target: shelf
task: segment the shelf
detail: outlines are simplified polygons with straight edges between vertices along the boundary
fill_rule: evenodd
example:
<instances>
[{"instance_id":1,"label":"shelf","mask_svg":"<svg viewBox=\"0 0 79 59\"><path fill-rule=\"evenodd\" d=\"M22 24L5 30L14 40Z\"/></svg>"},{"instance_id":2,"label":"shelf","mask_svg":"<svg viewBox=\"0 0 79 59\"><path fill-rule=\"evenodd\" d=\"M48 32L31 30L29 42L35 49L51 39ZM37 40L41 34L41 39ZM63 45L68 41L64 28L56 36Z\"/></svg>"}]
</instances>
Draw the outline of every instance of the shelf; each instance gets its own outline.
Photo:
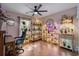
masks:
<instances>
[{"instance_id":1,"label":"shelf","mask_svg":"<svg viewBox=\"0 0 79 59\"><path fill-rule=\"evenodd\" d=\"M60 34L63 35L73 36L75 34Z\"/></svg>"},{"instance_id":2,"label":"shelf","mask_svg":"<svg viewBox=\"0 0 79 59\"><path fill-rule=\"evenodd\" d=\"M67 49L72 51L74 49L70 49L63 46L59 46L62 48Z\"/></svg>"},{"instance_id":3,"label":"shelf","mask_svg":"<svg viewBox=\"0 0 79 59\"><path fill-rule=\"evenodd\" d=\"M42 22L41 24L40 20L35 20L32 24L32 35L33 41L38 40L42 38Z\"/></svg>"}]
</instances>

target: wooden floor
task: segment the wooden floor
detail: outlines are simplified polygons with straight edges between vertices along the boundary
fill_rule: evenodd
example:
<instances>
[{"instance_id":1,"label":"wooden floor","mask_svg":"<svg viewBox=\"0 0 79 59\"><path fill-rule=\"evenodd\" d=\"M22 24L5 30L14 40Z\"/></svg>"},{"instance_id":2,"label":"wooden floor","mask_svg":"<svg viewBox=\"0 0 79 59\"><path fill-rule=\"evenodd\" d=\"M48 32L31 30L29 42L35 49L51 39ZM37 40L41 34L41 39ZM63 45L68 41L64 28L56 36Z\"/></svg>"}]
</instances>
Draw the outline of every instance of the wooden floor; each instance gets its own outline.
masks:
<instances>
[{"instance_id":1,"label":"wooden floor","mask_svg":"<svg viewBox=\"0 0 79 59\"><path fill-rule=\"evenodd\" d=\"M76 54L70 51L59 47L59 46L51 44L41 41L35 41L37 42L30 43L24 46L23 49L24 49L24 53L23 53L18 56L76 56Z\"/></svg>"}]
</instances>

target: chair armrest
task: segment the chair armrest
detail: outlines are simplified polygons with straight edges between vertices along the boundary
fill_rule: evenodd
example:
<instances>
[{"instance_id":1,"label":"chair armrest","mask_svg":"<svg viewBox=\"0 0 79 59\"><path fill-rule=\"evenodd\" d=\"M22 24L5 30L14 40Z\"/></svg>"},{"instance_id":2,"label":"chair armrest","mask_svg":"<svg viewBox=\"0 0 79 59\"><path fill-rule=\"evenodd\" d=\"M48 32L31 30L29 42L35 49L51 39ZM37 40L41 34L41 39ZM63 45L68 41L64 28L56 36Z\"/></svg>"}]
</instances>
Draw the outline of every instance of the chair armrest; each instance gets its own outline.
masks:
<instances>
[{"instance_id":1,"label":"chair armrest","mask_svg":"<svg viewBox=\"0 0 79 59\"><path fill-rule=\"evenodd\" d=\"M15 37L15 39L21 39L23 37Z\"/></svg>"}]
</instances>

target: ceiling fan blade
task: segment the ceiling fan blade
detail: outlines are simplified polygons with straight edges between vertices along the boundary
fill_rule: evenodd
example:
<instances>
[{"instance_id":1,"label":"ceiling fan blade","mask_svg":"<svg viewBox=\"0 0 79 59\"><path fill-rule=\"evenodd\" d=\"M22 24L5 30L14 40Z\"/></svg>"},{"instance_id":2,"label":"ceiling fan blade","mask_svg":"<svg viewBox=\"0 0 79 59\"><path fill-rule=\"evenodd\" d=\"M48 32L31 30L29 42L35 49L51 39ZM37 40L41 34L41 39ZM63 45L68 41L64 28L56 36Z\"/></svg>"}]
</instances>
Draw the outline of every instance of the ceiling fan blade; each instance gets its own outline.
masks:
<instances>
[{"instance_id":1,"label":"ceiling fan blade","mask_svg":"<svg viewBox=\"0 0 79 59\"><path fill-rule=\"evenodd\" d=\"M37 12L49 12L46 10L40 10Z\"/></svg>"},{"instance_id":2,"label":"ceiling fan blade","mask_svg":"<svg viewBox=\"0 0 79 59\"><path fill-rule=\"evenodd\" d=\"M42 14L38 12L39 15L43 15Z\"/></svg>"},{"instance_id":3,"label":"ceiling fan blade","mask_svg":"<svg viewBox=\"0 0 79 59\"><path fill-rule=\"evenodd\" d=\"M0 13L2 13L1 4L0 5Z\"/></svg>"},{"instance_id":4,"label":"ceiling fan blade","mask_svg":"<svg viewBox=\"0 0 79 59\"><path fill-rule=\"evenodd\" d=\"M34 16L34 13L31 15Z\"/></svg>"},{"instance_id":5,"label":"ceiling fan blade","mask_svg":"<svg viewBox=\"0 0 79 59\"><path fill-rule=\"evenodd\" d=\"M40 4L37 9L37 10L41 9L39 8L42 7L42 5Z\"/></svg>"},{"instance_id":6,"label":"ceiling fan blade","mask_svg":"<svg viewBox=\"0 0 79 59\"><path fill-rule=\"evenodd\" d=\"M1 2L0 4L0 9L1 7Z\"/></svg>"},{"instance_id":7,"label":"ceiling fan blade","mask_svg":"<svg viewBox=\"0 0 79 59\"><path fill-rule=\"evenodd\" d=\"M34 10L37 10L37 6L34 6Z\"/></svg>"},{"instance_id":8,"label":"ceiling fan blade","mask_svg":"<svg viewBox=\"0 0 79 59\"><path fill-rule=\"evenodd\" d=\"M0 8L0 13L2 13L2 10Z\"/></svg>"}]
</instances>

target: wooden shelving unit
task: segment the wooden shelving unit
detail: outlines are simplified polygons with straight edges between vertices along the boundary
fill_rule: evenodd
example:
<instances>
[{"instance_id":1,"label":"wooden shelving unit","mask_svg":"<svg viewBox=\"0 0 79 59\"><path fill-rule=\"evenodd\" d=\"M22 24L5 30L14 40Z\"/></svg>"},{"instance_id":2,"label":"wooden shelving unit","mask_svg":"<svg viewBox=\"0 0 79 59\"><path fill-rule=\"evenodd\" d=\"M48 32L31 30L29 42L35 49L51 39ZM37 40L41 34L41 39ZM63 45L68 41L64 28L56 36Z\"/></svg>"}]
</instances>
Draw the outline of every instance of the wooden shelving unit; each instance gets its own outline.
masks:
<instances>
[{"instance_id":1,"label":"wooden shelving unit","mask_svg":"<svg viewBox=\"0 0 79 59\"><path fill-rule=\"evenodd\" d=\"M41 40L54 44L59 44L59 38L57 38L59 35L56 29L53 29L53 30L49 32L48 29L47 25L45 25L47 24L43 25L42 32L42 37L43 39Z\"/></svg>"},{"instance_id":2,"label":"wooden shelving unit","mask_svg":"<svg viewBox=\"0 0 79 59\"><path fill-rule=\"evenodd\" d=\"M42 21L37 18L33 18L35 19L32 21L32 41L41 40L42 38Z\"/></svg>"},{"instance_id":3,"label":"wooden shelving unit","mask_svg":"<svg viewBox=\"0 0 79 59\"><path fill-rule=\"evenodd\" d=\"M61 31L60 40L60 47L62 47L73 51L74 49L74 39L75 27L73 23L73 18L71 17L69 17L65 15L62 17L61 24L60 33Z\"/></svg>"}]
</instances>

